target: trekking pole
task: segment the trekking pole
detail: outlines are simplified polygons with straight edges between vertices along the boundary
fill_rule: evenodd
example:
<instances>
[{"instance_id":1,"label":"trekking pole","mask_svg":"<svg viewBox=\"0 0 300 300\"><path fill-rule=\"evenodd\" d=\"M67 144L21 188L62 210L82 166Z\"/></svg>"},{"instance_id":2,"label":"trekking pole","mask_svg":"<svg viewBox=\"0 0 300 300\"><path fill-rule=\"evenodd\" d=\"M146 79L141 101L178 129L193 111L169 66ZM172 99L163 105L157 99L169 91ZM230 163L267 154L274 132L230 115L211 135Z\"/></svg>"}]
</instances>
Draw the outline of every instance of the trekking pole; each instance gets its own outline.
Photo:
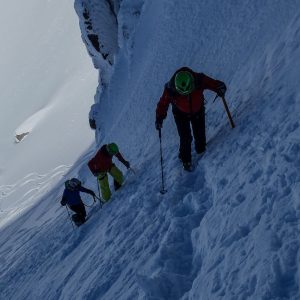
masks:
<instances>
[{"instance_id":1,"label":"trekking pole","mask_svg":"<svg viewBox=\"0 0 300 300\"><path fill-rule=\"evenodd\" d=\"M100 192L99 182L98 177L96 177L98 190L99 196L98 198L97 196L95 197L99 200L100 204L101 209L103 205L103 204Z\"/></svg>"},{"instance_id":2,"label":"trekking pole","mask_svg":"<svg viewBox=\"0 0 300 300\"><path fill-rule=\"evenodd\" d=\"M160 192L161 194L165 194L167 191L166 189L165 191L164 184L164 180L163 163L162 146L162 140L161 131L161 127L159 130L160 149L160 154L161 170L162 186Z\"/></svg>"},{"instance_id":3,"label":"trekking pole","mask_svg":"<svg viewBox=\"0 0 300 300\"><path fill-rule=\"evenodd\" d=\"M230 112L224 96L221 97L221 98L225 108L225 110L227 114L230 124L232 129L235 128L235 124L234 123Z\"/></svg>"},{"instance_id":4,"label":"trekking pole","mask_svg":"<svg viewBox=\"0 0 300 300\"><path fill-rule=\"evenodd\" d=\"M104 207L103 206L103 202L102 198L100 198L96 196L95 195L96 199L98 199L100 203L100 208Z\"/></svg>"},{"instance_id":5,"label":"trekking pole","mask_svg":"<svg viewBox=\"0 0 300 300\"><path fill-rule=\"evenodd\" d=\"M65 208L66 207L69 218L73 228L74 233L75 232L75 228L73 222L73 221L68 208L66 204Z\"/></svg>"},{"instance_id":6,"label":"trekking pole","mask_svg":"<svg viewBox=\"0 0 300 300\"><path fill-rule=\"evenodd\" d=\"M100 190L98 177L96 177L98 190L99 198L101 198ZM97 196L97 198L98 198L98 197Z\"/></svg>"}]
</instances>

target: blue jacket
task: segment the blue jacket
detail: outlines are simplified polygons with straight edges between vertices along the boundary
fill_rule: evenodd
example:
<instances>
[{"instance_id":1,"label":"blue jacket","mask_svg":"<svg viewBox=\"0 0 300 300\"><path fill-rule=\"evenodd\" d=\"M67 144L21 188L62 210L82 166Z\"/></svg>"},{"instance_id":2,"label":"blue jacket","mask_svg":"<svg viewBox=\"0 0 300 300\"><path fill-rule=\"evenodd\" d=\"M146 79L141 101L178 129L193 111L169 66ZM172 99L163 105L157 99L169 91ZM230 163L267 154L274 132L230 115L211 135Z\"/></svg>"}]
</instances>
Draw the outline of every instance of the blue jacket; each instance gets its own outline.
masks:
<instances>
[{"instance_id":1,"label":"blue jacket","mask_svg":"<svg viewBox=\"0 0 300 300\"><path fill-rule=\"evenodd\" d=\"M71 206L76 205L82 204L82 201L80 196L80 192L82 192L87 193L93 196L95 195L93 191L88 189L81 186L76 190L70 190L66 188L65 189L62 196L61 205L63 205L63 206L67 204Z\"/></svg>"}]
</instances>

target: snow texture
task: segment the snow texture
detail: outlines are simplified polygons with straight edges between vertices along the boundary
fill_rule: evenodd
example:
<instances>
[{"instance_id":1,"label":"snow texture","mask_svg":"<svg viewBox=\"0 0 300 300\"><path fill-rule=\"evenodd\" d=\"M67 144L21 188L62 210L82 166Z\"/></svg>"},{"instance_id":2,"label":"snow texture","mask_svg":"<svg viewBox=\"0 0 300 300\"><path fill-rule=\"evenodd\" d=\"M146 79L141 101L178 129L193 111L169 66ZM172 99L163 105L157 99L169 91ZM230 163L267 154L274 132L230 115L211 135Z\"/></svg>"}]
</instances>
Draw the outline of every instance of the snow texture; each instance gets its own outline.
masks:
<instances>
[{"instance_id":1,"label":"snow texture","mask_svg":"<svg viewBox=\"0 0 300 300\"><path fill-rule=\"evenodd\" d=\"M106 87L100 80L95 100L99 109L97 124L101 129L97 134L97 144L90 147L69 170L66 177L79 177L85 186L97 191L96 179L89 172L86 164L101 144L114 141L118 144L121 152L132 164L135 174L117 163L126 175L125 184L101 210L99 204L87 208L90 217L87 223L73 230L65 208L60 207L59 202L63 187L63 180L51 186L43 196L36 196L34 206L26 210L22 201L14 199L12 205L22 209L12 221L1 223L0 268L0 289L2 299L107 299L188 300L300 299L299 281L300 137L299 115L300 111L299 71L300 67L300 1L246 0L242 2L217 0L201 2L184 0L124 1L119 2L111 20L117 16L118 50L112 64L105 63ZM154 126L156 104L168 79L180 66L187 66L226 82L228 89L226 97L236 125L235 129L230 128L221 101L212 102L214 93L206 93L207 136L208 140L207 151L199 157L193 150L194 173L183 172L178 159L178 136L170 109L163 126L162 135L166 194L160 195L161 180L158 136ZM1 187L1 202L14 191L15 185ZM100 28L101 18L91 18L93 28ZM92 8L100 5L98 1L84 1ZM89 195L83 195L83 201L89 205L93 203ZM92 55L92 46L87 42L88 52ZM40 186L45 186L44 178L39 178ZM81 26L83 36L89 32ZM108 40L105 49L112 49ZM33 124L34 119L24 124ZM34 174L29 174L29 183ZM76 1L75 6L84 2ZM99 77L103 72L100 66Z\"/></svg>"},{"instance_id":2,"label":"snow texture","mask_svg":"<svg viewBox=\"0 0 300 300\"><path fill-rule=\"evenodd\" d=\"M81 41L77 15L69 1L47 1L43 4L37 0L29 0L21 4L14 1L9 1L1 6L0 17L0 32L2 44L0 50L0 202L0 223L12 222L22 212L34 206L43 194L51 189L68 171L93 141L94 133L89 129L88 117L89 107L93 102L97 81L97 75Z\"/></svg>"}]
</instances>

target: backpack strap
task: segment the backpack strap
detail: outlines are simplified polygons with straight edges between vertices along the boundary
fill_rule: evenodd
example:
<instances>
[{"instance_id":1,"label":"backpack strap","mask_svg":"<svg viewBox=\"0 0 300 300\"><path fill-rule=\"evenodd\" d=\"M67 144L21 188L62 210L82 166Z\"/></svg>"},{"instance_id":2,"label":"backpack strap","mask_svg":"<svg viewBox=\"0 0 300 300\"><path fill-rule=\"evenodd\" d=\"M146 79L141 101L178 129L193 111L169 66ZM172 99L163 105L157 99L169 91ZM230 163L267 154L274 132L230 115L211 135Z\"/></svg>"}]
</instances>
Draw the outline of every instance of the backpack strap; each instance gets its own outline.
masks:
<instances>
[{"instance_id":1,"label":"backpack strap","mask_svg":"<svg viewBox=\"0 0 300 300\"><path fill-rule=\"evenodd\" d=\"M204 74L202 73L194 73L193 76L194 74L195 88L196 89L200 89L202 87L203 83Z\"/></svg>"}]
</instances>

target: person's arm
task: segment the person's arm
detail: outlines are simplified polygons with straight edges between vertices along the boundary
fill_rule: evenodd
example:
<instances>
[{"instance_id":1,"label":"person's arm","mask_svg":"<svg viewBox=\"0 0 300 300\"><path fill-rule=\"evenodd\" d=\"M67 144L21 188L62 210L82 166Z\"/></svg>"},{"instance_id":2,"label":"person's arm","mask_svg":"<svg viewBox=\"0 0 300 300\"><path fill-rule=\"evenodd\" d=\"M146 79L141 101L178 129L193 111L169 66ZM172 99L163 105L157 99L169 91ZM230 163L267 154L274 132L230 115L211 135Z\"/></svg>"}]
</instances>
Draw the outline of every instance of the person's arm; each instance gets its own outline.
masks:
<instances>
[{"instance_id":1,"label":"person's arm","mask_svg":"<svg viewBox=\"0 0 300 300\"><path fill-rule=\"evenodd\" d=\"M128 170L130 167L130 163L124 159L124 158L120 152L119 152L115 155L119 161L124 164L124 165Z\"/></svg>"},{"instance_id":2,"label":"person's arm","mask_svg":"<svg viewBox=\"0 0 300 300\"><path fill-rule=\"evenodd\" d=\"M80 186L79 191L82 192L89 194L94 197L95 195L94 191L93 191L82 186Z\"/></svg>"},{"instance_id":3,"label":"person's arm","mask_svg":"<svg viewBox=\"0 0 300 300\"><path fill-rule=\"evenodd\" d=\"M157 105L156 112L156 128L157 130L162 128L162 124L164 119L166 118L169 105L171 101L169 93L167 89L165 87L163 94L160 99Z\"/></svg>"},{"instance_id":4,"label":"person's arm","mask_svg":"<svg viewBox=\"0 0 300 300\"><path fill-rule=\"evenodd\" d=\"M203 89L208 89L218 94L218 96L223 97L224 97L226 92L227 88L224 82L210 78L210 77L202 73L201 73L197 75L200 76L201 76L200 79Z\"/></svg>"}]
</instances>

